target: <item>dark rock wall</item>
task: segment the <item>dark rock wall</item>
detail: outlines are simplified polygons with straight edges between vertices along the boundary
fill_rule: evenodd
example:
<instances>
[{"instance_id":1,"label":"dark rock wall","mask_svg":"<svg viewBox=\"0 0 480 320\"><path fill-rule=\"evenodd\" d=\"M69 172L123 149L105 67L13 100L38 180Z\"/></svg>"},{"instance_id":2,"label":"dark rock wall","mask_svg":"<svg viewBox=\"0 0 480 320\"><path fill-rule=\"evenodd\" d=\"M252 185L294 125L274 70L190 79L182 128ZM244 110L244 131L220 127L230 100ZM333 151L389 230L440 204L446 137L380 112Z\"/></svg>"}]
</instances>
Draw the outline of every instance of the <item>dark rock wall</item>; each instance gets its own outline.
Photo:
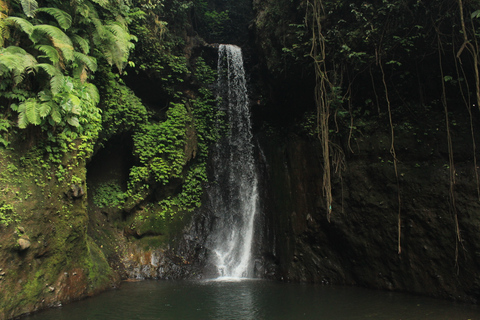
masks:
<instances>
[{"instance_id":1,"label":"dark rock wall","mask_svg":"<svg viewBox=\"0 0 480 320\"><path fill-rule=\"evenodd\" d=\"M302 281L354 285L423 294L438 297L470 301L478 301L480 290L480 279L477 272L480 266L479 236L480 212L473 169L473 161L465 154L465 160L456 163L455 201L461 239L457 239L454 212L450 207L448 161L442 158L433 159L428 162L417 162L411 158L398 164L401 206L401 254L398 253L398 190L393 163L378 156L379 150L360 143L357 153L348 158L346 171L342 173L342 178L335 176L333 186L334 199L331 223L327 221L325 202L322 190L322 166L320 145L316 142L287 133L283 137L259 134L259 141L264 157L258 157L265 171L264 194L267 244L264 253L276 267L274 277L287 281ZM373 140L381 138L369 137Z\"/></svg>"}]
</instances>

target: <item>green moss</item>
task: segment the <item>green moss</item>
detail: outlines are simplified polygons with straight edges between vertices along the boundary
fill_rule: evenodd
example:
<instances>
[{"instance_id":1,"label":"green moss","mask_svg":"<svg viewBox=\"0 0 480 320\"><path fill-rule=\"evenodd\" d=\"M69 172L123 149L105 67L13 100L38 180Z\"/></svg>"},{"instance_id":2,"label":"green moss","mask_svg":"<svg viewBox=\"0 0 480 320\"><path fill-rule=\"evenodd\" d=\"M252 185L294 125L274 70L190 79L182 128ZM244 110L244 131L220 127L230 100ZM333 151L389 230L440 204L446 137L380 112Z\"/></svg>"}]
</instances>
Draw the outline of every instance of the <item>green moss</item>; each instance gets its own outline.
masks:
<instances>
[{"instance_id":1,"label":"green moss","mask_svg":"<svg viewBox=\"0 0 480 320\"><path fill-rule=\"evenodd\" d=\"M146 251L162 247L166 243L167 239L167 237L163 235L159 235L155 236L145 237L138 240L138 243L139 241L141 247Z\"/></svg>"},{"instance_id":2,"label":"green moss","mask_svg":"<svg viewBox=\"0 0 480 320\"><path fill-rule=\"evenodd\" d=\"M102 208L114 208L118 206L123 203L124 197L124 193L121 189L121 187L118 183L112 182L106 182L100 184L93 189L93 202L97 207Z\"/></svg>"},{"instance_id":3,"label":"green moss","mask_svg":"<svg viewBox=\"0 0 480 320\"><path fill-rule=\"evenodd\" d=\"M104 287L110 283L113 277L113 273L110 267L104 254L93 240L89 235L87 238L87 246L88 254L85 260L85 264L87 268L88 272L88 277L90 281L93 288L100 288Z\"/></svg>"}]
</instances>

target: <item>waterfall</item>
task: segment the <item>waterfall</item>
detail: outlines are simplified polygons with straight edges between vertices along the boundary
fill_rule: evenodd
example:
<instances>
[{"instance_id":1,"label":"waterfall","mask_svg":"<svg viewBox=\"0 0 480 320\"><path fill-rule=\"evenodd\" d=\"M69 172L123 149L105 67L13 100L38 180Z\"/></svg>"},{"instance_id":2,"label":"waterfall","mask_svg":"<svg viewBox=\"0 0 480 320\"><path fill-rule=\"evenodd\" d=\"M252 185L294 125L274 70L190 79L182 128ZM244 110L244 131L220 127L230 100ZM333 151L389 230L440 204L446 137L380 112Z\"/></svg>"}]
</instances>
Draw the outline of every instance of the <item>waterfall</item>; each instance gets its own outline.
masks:
<instances>
[{"instance_id":1,"label":"waterfall","mask_svg":"<svg viewBox=\"0 0 480 320\"><path fill-rule=\"evenodd\" d=\"M218 59L218 85L219 109L225 113L225 118L228 123L228 131L225 137L220 140L215 147L216 151L213 157L215 182L211 194L212 207L215 217L214 229L210 236L212 249L214 253L213 263L217 268L218 274L222 277L244 278L253 276L253 266L251 255L254 232L254 221L258 205L257 179L254 162L250 116L248 106L248 97L241 48L231 45L220 45Z\"/></svg>"}]
</instances>

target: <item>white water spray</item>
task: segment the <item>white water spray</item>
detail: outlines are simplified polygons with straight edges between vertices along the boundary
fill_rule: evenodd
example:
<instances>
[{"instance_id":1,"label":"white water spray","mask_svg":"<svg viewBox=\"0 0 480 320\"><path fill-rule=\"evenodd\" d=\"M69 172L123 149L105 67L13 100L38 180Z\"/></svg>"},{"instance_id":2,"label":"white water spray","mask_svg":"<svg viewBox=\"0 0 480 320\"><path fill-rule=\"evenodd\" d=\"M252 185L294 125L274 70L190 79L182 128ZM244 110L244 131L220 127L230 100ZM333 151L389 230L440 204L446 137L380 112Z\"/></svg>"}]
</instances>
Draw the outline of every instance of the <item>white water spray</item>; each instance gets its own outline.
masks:
<instances>
[{"instance_id":1,"label":"white water spray","mask_svg":"<svg viewBox=\"0 0 480 320\"><path fill-rule=\"evenodd\" d=\"M254 232L254 222L258 204L257 179L254 162L250 116L248 106L248 98L242 54L239 47L231 45L220 45L218 61L218 87L219 107L225 113L229 129L227 136L216 145L216 153L214 157L215 178L216 184L212 193L212 206L216 217L215 228L211 234L212 248L215 255L212 262L216 265L218 273L221 277L232 278L247 278L253 276L253 266L251 255Z\"/></svg>"}]
</instances>

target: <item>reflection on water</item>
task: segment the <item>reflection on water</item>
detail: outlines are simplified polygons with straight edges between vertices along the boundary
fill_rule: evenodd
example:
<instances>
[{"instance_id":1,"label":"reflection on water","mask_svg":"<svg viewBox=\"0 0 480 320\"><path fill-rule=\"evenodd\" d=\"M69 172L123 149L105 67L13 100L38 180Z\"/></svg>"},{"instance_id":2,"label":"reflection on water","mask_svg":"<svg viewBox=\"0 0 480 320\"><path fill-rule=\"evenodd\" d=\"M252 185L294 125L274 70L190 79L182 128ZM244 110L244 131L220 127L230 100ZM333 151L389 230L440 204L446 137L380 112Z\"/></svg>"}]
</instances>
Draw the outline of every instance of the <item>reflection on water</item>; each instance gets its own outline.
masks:
<instances>
[{"instance_id":1,"label":"reflection on water","mask_svg":"<svg viewBox=\"0 0 480 320\"><path fill-rule=\"evenodd\" d=\"M259 280L232 281L149 281L130 283L123 283L121 289L112 291L75 303L22 318L26 320L66 319L73 320L137 319L157 319L161 320L180 319L259 319L292 320L301 319L340 320L372 319L399 320L455 320L480 319L480 308L476 306L459 304L420 297L387 292L345 287L323 286L300 284L290 284Z\"/></svg>"}]
</instances>

